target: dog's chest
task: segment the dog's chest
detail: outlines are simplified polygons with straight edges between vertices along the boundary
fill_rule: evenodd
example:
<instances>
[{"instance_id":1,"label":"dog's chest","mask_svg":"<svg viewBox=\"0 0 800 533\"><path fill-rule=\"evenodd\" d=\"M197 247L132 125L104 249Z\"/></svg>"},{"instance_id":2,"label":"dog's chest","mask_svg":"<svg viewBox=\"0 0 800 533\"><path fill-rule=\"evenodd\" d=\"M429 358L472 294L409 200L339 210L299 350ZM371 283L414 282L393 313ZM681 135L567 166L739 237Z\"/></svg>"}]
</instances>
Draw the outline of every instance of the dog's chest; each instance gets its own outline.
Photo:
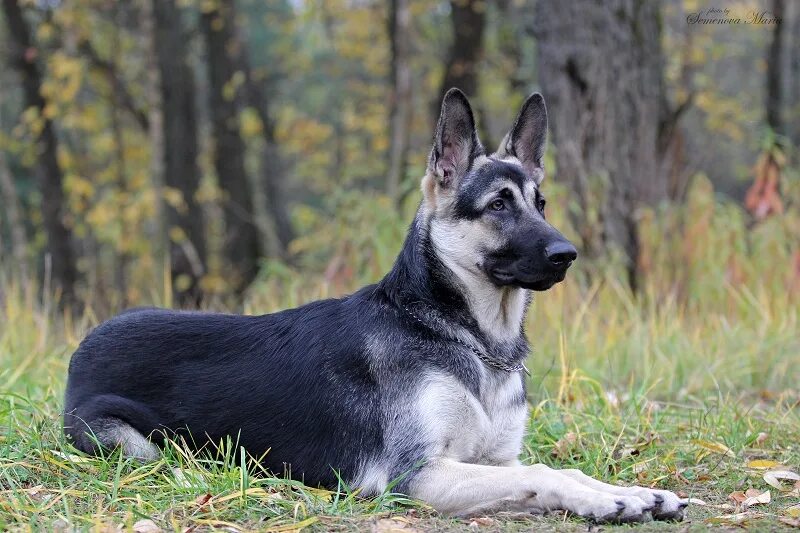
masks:
<instances>
[{"instance_id":1,"label":"dog's chest","mask_svg":"<svg viewBox=\"0 0 800 533\"><path fill-rule=\"evenodd\" d=\"M431 376L420 397L420 406L428 435L432 440L434 455L443 456L464 462L487 464L507 464L515 461L521 450L521 443L527 418L527 407L524 396L522 376L516 373L488 376L482 382L479 395L475 395L452 377L440 375Z\"/></svg>"}]
</instances>

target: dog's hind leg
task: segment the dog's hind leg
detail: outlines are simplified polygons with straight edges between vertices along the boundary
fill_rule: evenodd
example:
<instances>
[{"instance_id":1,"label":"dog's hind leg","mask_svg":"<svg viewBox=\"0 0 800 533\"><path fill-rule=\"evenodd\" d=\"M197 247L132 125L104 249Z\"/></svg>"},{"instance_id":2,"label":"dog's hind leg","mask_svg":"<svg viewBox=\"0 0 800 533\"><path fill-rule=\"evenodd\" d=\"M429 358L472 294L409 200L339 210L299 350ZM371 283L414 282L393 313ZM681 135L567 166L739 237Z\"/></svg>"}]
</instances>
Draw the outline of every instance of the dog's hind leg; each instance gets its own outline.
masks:
<instances>
[{"instance_id":1,"label":"dog's hind leg","mask_svg":"<svg viewBox=\"0 0 800 533\"><path fill-rule=\"evenodd\" d=\"M101 448L108 449L121 448L123 454L141 461L155 461L160 455L159 450L134 424L140 427L152 427L153 414L146 406L128 399L113 395L101 395L80 403L75 407L66 411L64 415L64 429L77 449L90 454L97 455Z\"/></svg>"},{"instance_id":2,"label":"dog's hind leg","mask_svg":"<svg viewBox=\"0 0 800 533\"><path fill-rule=\"evenodd\" d=\"M428 503L441 512L450 515L467 516L479 513L506 511L541 513L559 509L567 510L581 516L599 521L624 522L644 521L650 519L650 506L637 497L611 494L592 489L544 465L503 467L462 463L451 459L436 459L428 462L410 482L410 495Z\"/></svg>"},{"instance_id":3,"label":"dog's hind leg","mask_svg":"<svg viewBox=\"0 0 800 533\"><path fill-rule=\"evenodd\" d=\"M142 434L128 424L118 419L108 418L98 421L99 424L95 434L99 442L105 447L112 448L120 447L124 455L145 462L156 461L160 457L159 449Z\"/></svg>"}]
</instances>

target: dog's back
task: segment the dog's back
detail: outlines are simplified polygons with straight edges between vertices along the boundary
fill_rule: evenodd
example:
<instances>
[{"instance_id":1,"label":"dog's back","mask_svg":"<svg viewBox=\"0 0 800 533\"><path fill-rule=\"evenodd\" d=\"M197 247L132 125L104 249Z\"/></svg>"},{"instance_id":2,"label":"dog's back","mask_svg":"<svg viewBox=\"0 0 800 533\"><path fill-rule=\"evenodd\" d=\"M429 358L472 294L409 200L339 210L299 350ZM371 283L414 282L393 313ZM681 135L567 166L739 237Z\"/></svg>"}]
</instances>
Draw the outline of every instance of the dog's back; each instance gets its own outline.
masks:
<instances>
[{"instance_id":1,"label":"dog's back","mask_svg":"<svg viewBox=\"0 0 800 533\"><path fill-rule=\"evenodd\" d=\"M155 432L171 430L197 446L233 439L255 457L265 455L261 465L281 474L287 462L309 482L336 485L333 468L352 475L368 453L377 451L381 441L378 396L363 347L363 339L353 325L364 321L363 297L357 295L343 300L325 300L272 315L250 316L180 312L147 309L122 314L100 325L81 344L70 363L65 410L65 430L79 449L96 454L96 440L106 447L121 445L127 454L150 460L157 451L146 439ZM355 312L361 302L361 317Z\"/></svg>"}]
</instances>

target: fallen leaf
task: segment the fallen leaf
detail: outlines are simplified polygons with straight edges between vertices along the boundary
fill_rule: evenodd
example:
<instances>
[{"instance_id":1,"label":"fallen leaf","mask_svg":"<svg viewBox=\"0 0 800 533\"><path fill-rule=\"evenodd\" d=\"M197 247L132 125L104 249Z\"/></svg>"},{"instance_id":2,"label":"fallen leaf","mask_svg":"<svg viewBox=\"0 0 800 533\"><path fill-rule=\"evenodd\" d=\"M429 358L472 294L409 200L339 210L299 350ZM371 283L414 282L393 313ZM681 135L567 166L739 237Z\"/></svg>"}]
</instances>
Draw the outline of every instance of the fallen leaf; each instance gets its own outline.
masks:
<instances>
[{"instance_id":1,"label":"fallen leaf","mask_svg":"<svg viewBox=\"0 0 800 533\"><path fill-rule=\"evenodd\" d=\"M710 441L696 439L691 441L698 446L711 452L729 456L730 457L735 457L735 453L731 449L725 445L721 443Z\"/></svg>"},{"instance_id":2,"label":"fallen leaf","mask_svg":"<svg viewBox=\"0 0 800 533\"><path fill-rule=\"evenodd\" d=\"M469 528L477 528L483 526L490 526L494 525L494 519L487 517L478 517L471 520L469 524Z\"/></svg>"},{"instance_id":3,"label":"fallen leaf","mask_svg":"<svg viewBox=\"0 0 800 533\"><path fill-rule=\"evenodd\" d=\"M740 525L749 520L761 518L765 516L763 513L752 511L748 511L744 512L712 517L705 520L707 523L723 525Z\"/></svg>"},{"instance_id":4,"label":"fallen leaf","mask_svg":"<svg viewBox=\"0 0 800 533\"><path fill-rule=\"evenodd\" d=\"M373 525L372 530L373 533L394 533L398 532L403 533L412 533L420 531L413 527L406 521L399 518L384 518L379 520Z\"/></svg>"},{"instance_id":5,"label":"fallen leaf","mask_svg":"<svg viewBox=\"0 0 800 533\"><path fill-rule=\"evenodd\" d=\"M800 504L789 507L785 511L787 516L794 518L800 518Z\"/></svg>"},{"instance_id":6,"label":"fallen leaf","mask_svg":"<svg viewBox=\"0 0 800 533\"><path fill-rule=\"evenodd\" d=\"M728 498L732 500L736 503L738 504L742 504L747 498L747 497L744 492L740 491L734 491L728 495Z\"/></svg>"},{"instance_id":7,"label":"fallen leaf","mask_svg":"<svg viewBox=\"0 0 800 533\"><path fill-rule=\"evenodd\" d=\"M269 528L271 529L268 530L274 533L289 532L296 533L309 526L319 521L319 517L313 516L297 522ZM231 529L234 531L239 531L235 526Z\"/></svg>"},{"instance_id":8,"label":"fallen leaf","mask_svg":"<svg viewBox=\"0 0 800 533\"><path fill-rule=\"evenodd\" d=\"M212 495L208 493L196 497L195 502L197 506L203 507L212 497Z\"/></svg>"},{"instance_id":9,"label":"fallen leaf","mask_svg":"<svg viewBox=\"0 0 800 533\"><path fill-rule=\"evenodd\" d=\"M746 507L757 505L770 503L771 499L771 494L769 490L762 492L756 489L749 489L744 494L748 497L741 503Z\"/></svg>"},{"instance_id":10,"label":"fallen leaf","mask_svg":"<svg viewBox=\"0 0 800 533\"><path fill-rule=\"evenodd\" d=\"M239 498L250 496L266 499L270 499L270 495L262 488L256 487L252 487L242 491L236 491L223 496L219 495L214 499L214 503L221 503Z\"/></svg>"},{"instance_id":11,"label":"fallen leaf","mask_svg":"<svg viewBox=\"0 0 800 533\"><path fill-rule=\"evenodd\" d=\"M83 457L73 454L67 454L57 450L50 450L51 454L57 457L77 464L84 463L88 463L93 462L93 459L87 457Z\"/></svg>"},{"instance_id":12,"label":"fallen leaf","mask_svg":"<svg viewBox=\"0 0 800 533\"><path fill-rule=\"evenodd\" d=\"M770 460L760 459L756 459L748 462L746 466L752 469L771 469L776 467L781 466L778 462Z\"/></svg>"},{"instance_id":13,"label":"fallen leaf","mask_svg":"<svg viewBox=\"0 0 800 533\"><path fill-rule=\"evenodd\" d=\"M736 504L744 507L748 507L754 505L770 503L771 499L771 495L769 490L763 492L757 489L751 488L744 492L740 491L735 491L728 495L728 498L735 502Z\"/></svg>"},{"instance_id":14,"label":"fallen leaf","mask_svg":"<svg viewBox=\"0 0 800 533\"><path fill-rule=\"evenodd\" d=\"M569 458L578 438L576 434L572 432L568 432L560 439L555 443L551 455L560 459L565 459Z\"/></svg>"},{"instance_id":15,"label":"fallen leaf","mask_svg":"<svg viewBox=\"0 0 800 533\"><path fill-rule=\"evenodd\" d=\"M800 475L792 471L784 470L771 470L763 474L763 478L765 482L781 491L788 491L792 489L785 486L779 480L784 479L795 481L800 481Z\"/></svg>"},{"instance_id":16,"label":"fallen leaf","mask_svg":"<svg viewBox=\"0 0 800 533\"><path fill-rule=\"evenodd\" d=\"M150 519L142 519L133 524L133 531L136 533L159 533L163 530L158 526Z\"/></svg>"}]
</instances>

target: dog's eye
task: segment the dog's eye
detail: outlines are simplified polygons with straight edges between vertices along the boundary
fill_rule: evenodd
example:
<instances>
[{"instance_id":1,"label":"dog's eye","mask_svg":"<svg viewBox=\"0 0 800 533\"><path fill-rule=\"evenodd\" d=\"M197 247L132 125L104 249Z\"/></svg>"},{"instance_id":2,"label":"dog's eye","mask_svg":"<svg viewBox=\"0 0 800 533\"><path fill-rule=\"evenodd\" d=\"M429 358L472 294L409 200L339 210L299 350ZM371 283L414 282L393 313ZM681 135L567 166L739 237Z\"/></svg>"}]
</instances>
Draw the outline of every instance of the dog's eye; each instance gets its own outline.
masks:
<instances>
[{"instance_id":1,"label":"dog's eye","mask_svg":"<svg viewBox=\"0 0 800 533\"><path fill-rule=\"evenodd\" d=\"M497 199L492 202L488 205L491 209L496 211L500 211L504 210L506 206L504 200L500 199Z\"/></svg>"},{"instance_id":2,"label":"dog's eye","mask_svg":"<svg viewBox=\"0 0 800 533\"><path fill-rule=\"evenodd\" d=\"M537 201L537 207L540 212L544 212L544 211L546 204L546 200L545 198L540 196Z\"/></svg>"}]
</instances>

